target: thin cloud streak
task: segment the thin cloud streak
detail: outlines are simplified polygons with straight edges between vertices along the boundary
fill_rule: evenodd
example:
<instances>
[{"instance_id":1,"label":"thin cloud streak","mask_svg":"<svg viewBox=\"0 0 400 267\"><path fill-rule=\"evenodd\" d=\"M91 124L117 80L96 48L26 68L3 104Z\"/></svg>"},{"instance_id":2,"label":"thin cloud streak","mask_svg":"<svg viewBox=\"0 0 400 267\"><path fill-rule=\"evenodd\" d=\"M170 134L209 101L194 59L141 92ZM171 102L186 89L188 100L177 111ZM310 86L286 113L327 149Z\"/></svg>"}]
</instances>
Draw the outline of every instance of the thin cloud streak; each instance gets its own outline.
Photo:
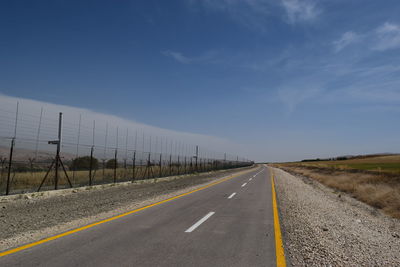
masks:
<instances>
[{"instance_id":1,"label":"thin cloud streak","mask_svg":"<svg viewBox=\"0 0 400 267\"><path fill-rule=\"evenodd\" d=\"M185 56L181 53L180 52L176 52L168 50L165 51L163 51L162 54L164 55L172 58L180 63L184 64L188 64L192 62L194 60Z\"/></svg>"},{"instance_id":2,"label":"thin cloud streak","mask_svg":"<svg viewBox=\"0 0 400 267\"><path fill-rule=\"evenodd\" d=\"M349 32L345 32L339 40L333 42L334 47L336 52L339 52L346 47L357 42L361 40L361 36L358 34L351 31L347 31Z\"/></svg>"},{"instance_id":3,"label":"thin cloud streak","mask_svg":"<svg viewBox=\"0 0 400 267\"><path fill-rule=\"evenodd\" d=\"M321 88L317 87L302 88L292 87L288 87L286 88L282 88L278 90L278 95L280 100L286 107L289 114L293 112L297 107L298 105L302 104L302 103L317 97L324 91Z\"/></svg>"},{"instance_id":4,"label":"thin cloud streak","mask_svg":"<svg viewBox=\"0 0 400 267\"><path fill-rule=\"evenodd\" d=\"M293 24L314 21L322 12L314 0L281 0L277 1L269 0L192 0L187 2L192 6L199 6L207 10L222 12L228 14L230 18L238 23L256 31L263 32L268 28L269 23L269 19L274 17L279 16L281 20L289 24Z\"/></svg>"},{"instance_id":5,"label":"thin cloud streak","mask_svg":"<svg viewBox=\"0 0 400 267\"><path fill-rule=\"evenodd\" d=\"M393 23L389 22L385 22L380 26L376 28L366 32L362 33L357 33L353 31L348 31L343 34L338 40L332 42L334 50L338 53L353 44L362 42L363 46L373 51L381 52L400 48L400 25Z\"/></svg>"},{"instance_id":6,"label":"thin cloud streak","mask_svg":"<svg viewBox=\"0 0 400 267\"><path fill-rule=\"evenodd\" d=\"M208 51L196 57L191 57L185 56L180 52L168 50L166 50L161 52L163 55L171 58L182 64L203 63L212 63L216 61L216 58L217 52L213 51Z\"/></svg>"},{"instance_id":7,"label":"thin cloud streak","mask_svg":"<svg viewBox=\"0 0 400 267\"><path fill-rule=\"evenodd\" d=\"M387 22L381 26L377 28L375 32L377 40L373 47L373 49L381 51L400 48L400 25L395 24Z\"/></svg>"},{"instance_id":8,"label":"thin cloud streak","mask_svg":"<svg viewBox=\"0 0 400 267\"><path fill-rule=\"evenodd\" d=\"M281 0L281 2L286 11L289 22L289 23L293 24L298 22L307 21L311 21L317 18L321 11L317 6L315 1L309 0Z\"/></svg>"}]
</instances>

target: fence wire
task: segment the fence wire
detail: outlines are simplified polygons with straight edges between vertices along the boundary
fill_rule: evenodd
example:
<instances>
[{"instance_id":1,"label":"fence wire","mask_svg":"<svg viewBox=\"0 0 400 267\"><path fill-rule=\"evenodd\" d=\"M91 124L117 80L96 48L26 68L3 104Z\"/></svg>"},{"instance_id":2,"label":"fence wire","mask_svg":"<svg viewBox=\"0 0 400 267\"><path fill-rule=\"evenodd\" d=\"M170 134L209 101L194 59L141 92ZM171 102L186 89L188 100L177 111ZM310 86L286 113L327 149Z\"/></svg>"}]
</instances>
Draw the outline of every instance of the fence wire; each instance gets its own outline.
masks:
<instances>
[{"instance_id":1,"label":"fence wire","mask_svg":"<svg viewBox=\"0 0 400 267\"><path fill-rule=\"evenodd\" d=\"M72 187L128 181L202 172L221 169L235 168L252 165L253 162L240 157L213 151L164 136L158 136L150 135L139 129L124 129L117 127L112 127L107 123L87 120L82 116L75 118L64 114L59 119L59 114L47 114L43 108L35 114L20 112L18 104L16 110L0 109L0 194L11 194ZM60 133L62 138L57 138Z\"/></svg>"}]
</instances>

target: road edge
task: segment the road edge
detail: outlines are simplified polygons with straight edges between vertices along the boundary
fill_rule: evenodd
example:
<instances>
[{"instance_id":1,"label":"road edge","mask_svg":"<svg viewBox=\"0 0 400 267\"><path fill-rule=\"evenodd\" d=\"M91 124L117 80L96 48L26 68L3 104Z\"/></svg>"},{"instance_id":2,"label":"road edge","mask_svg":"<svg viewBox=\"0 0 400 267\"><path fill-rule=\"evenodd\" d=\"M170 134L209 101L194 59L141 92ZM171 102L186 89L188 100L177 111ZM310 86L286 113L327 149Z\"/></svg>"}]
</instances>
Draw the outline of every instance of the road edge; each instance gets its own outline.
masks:
<instances>
[{"instance_id":1,"label":"road edge","mask_svg":"<svg viewBox=\"0 0 400 267\"><path fill-rule=\"evenodd\" d=\"M273 213L274 217L274 229L275 239L276 261L276 266L279 267L286 267L286 262L284 250L282 237L280 224L279 217L278 207L275 188L274 175L273 170L267 166L265 166L269 168L271 178L272 194Z\"/></svg>"}]
</instances>

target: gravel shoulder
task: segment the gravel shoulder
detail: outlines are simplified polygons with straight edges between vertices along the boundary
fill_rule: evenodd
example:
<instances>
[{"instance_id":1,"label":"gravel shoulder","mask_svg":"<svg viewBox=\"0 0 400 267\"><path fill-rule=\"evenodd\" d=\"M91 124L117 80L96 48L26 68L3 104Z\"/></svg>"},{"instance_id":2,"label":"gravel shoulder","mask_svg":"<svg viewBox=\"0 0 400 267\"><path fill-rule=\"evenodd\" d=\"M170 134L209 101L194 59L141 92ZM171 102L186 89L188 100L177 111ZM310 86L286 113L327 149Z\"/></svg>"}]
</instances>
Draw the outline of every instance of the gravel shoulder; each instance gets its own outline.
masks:
<instances>
[{"instance_id":1,"label":"gravel shoulder","mask_svg":"<svg viewBox=\"0 0 400 267\"><path fill-rule=\"evenodd\" d=\"M294 266L400 266L400 220L389 217L378 210L359 201L344 193L333 190L309 178L297 175L295 176L276 168L272 168L275 174L275 182L279 207L279 211L286 256L289 265Z\"/></svg>"},{"instance_id":2,"label":"gravel shoulder","mask_svg":"<svg viewBox=\"0 0 400 267\"><path fill-rule=\"evenodd\" d=\"M195 189L215 181L242 171L246 171L254 168L240 168L240 169L220 171L191 175L171 177L124 183L62 190L0 197L0 251L38 240L107 218L175 196Z\"/></svg>"}]
</instances>

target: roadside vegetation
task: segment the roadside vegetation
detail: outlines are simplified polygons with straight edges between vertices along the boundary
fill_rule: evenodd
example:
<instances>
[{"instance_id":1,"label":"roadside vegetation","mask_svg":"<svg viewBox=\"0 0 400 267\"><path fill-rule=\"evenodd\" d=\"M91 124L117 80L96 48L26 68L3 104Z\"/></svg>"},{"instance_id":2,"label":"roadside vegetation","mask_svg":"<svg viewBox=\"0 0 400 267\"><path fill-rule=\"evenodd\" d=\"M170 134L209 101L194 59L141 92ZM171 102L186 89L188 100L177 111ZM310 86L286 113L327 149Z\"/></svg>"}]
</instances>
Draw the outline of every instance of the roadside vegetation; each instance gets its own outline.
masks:
<instances>
[{"instance_id":1,"label":"roadside vegetation","mask_svg":"<svg viewBox=\"0 0 400 267\"><path fill-rule=\"evenodd\" d=\"M357 199L382 210L389 215L400 219L400 155L384 155L386 156L364 157L359 157L343 160L315 161L284 163L274 164L272 165L292 173L302 175L317 180L323 184L333 188L350 194Z\"/></svg>"},{"instance_id":2,"label":"roadside vegetation","mask_svg":"<svg viewBox=\"0 0 400 267\"><path fill-rule=\"evenodd\" d=\"M240 163L233 162L211 161L199 160L198 164L191 162L182 163L164 161L161 166L156 162L150 162L148 167L143 160L138 160L139 165L133 165L126 162L119 162L113 159L101 162L94 157L82 156L65 162L65 173L62 167L59 167L58 174L58 188L70 188L66 173L73 187L77 187L89 185L104 184L116 182L121 182L180 175L195 175L199 173L217 170L241 167ZM10 177L10 185L12 194L31 192L38 191L40 183L44 182L40 190L53 190L55 181L55 172L54 167L48 172L52 160L42 163L22 161L14 163ZM7 166L6 161L0 161L0 195L4 194L6 186L7 176Z\"/></svg>"}]
</instances>

